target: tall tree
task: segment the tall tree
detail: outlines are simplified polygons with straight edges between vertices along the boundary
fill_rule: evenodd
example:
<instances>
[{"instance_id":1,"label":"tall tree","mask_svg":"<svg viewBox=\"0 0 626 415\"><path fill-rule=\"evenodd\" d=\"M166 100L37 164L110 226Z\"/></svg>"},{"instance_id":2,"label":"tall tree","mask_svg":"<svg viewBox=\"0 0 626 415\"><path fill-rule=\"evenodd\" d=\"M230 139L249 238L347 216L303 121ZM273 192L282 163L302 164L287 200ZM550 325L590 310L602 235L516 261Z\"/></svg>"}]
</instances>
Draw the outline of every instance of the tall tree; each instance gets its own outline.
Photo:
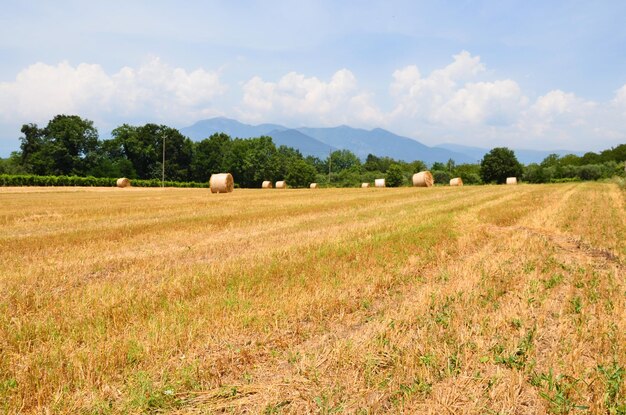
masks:
<instances>
[{"instance_id":1,"label":"tall tree","mask_svg":"<svg viewBox=\"0 0 626 415\"><path fill-rule=\"evenodd\" d=\"M331 153L329 157L330 157L331 169L335 172L339 172L345 170L356 168L356 169L360 169L361 165L361 161L355 154L345 148L344 150L337 150ZM328 169L328 159L326 166Z\"/></svg>"},{"instance_id":2,"label":"tall tree","mask_svg":"<svg viewBox=\"0 0 626 415\"><path fill-rule=\"evenodd\" d=\"M93 122L75 115L57 115L48 124L44 130L45 137L48 142L53 148L53 158L54 156L56 174L66 174L86 175L89 170L93 167L96 161L97 151L99 146L97 129L93 126Z\"/></svg>"},{"instance_id":3,"label":"tall tree","mask_svg":"<svg viewBox=\"0 0 626 415\"><path fill-rule=\"evenodd\" d=\"M184 181L190 179L189 169L193 155L193 148L191 140L184 136L176 129L163 125L149 124L138 127L125 124L117 128L112 132L113 138L120 147L124 155L133 165L138 177L144 179L161 178L163 147L165 141L165 180Z\"/></svg>"},{"instance_id":4,"label":"tall tree","mask_svg":"<svg viewBox=\"0 0 626 415\"><path fill-rule=\"evenodd\" d=\"M213 173L218 173L226 170L224 162L225 157L230 150L231 140L228 135L221 133L217 133L194 144L194 148L193 159L190 167L192 179L199 182L207 181Z\"/></svg>"},{"instance_id":5,"label":"tall tree","mask_svg":"<svg viewBox=\"0 0 626 415\"><path fill-rule=\"evenodd\" d=\"M302 158L295 157L288 160L287 165L286 173L284 177L290 187L305 187L315 181L316 171L315 167L307 162Z\"/></svg>"},{"instance_id":6,"label":"tall tree","mask_svg":"<svg viewBox=\"0 0 626 415\"><path fill-rule=\"evenodd\" d=\"M57 115L42 129L38 128L36 124L26 124L22 126L21 131L24 135L21 139L21 156L23 165L27 171L40 175L52 174L57 175L66 175L71 174L86 175L95 164L97 160L97 152L99 144L97 129L93 126L93 122L75 115Z\"/></svg>"},{"instance_id":7,"label":"tall tree","mask_svg":"<svg viewBox=\"0 0 626 415\"><path fill-rule=\"evenodd\" d=\"M505 147L501 147L493 149L482 158L480 172L483 183L490 183L494 182L499 183L504 183L507 177L521 177L524 169L517 159L513 151Z\"/></svg>"},{"instance_id":8,"label":"tall tree","mask_svg":"<svg viewBox=\"0 0 626 415\"><path fill-rule=\"evenodd\" d=\"M236 183L243 187L260 187L262 181L267 180L273 181L279 179L277 173L280 166L280 161L277 155L277 150L273 142L271 137L265 136L251 139L233 139L230 147L230 151L225 154L224 161L225 171L229 171L233 176Z\"/></svg>"},{"instance_id":9,"label":"tall tree","mask_svg":"<svg viewBox=\"0 0 626 415\"><path fill-rule=\"evenodd\" d=\"M51 152L45 152L46 142L43 129L39 129L37 124L30 123L22 126L21 131L23 135L20 139L21 159L22 166L30 173L41 175L45 175L50 173L50 167L54 162Z\"/></svg>"}]
</instances>

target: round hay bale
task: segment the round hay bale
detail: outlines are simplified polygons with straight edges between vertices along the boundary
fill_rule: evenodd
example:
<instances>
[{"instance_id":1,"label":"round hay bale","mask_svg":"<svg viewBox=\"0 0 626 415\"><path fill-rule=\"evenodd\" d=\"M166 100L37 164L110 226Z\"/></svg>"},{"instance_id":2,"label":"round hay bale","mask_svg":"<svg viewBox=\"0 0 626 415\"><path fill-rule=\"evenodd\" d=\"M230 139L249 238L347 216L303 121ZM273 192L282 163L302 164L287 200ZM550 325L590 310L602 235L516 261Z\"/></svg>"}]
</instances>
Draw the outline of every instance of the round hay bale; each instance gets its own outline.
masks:
<instances>
[{"instance_id":1,"label":"round hay bale","mask_svg":"<svg viewBox=\"0 0 626 415\"><path fill-rule=\"evenodd\" d=\"M370 187L370 183L362 183L361 186L361 188L368 188Z\"/></svg>"},{"instance_id":2,"label":"round hay bale","mask_svg":"<svg viewBox=\"0 0 626 415\"><path fill-rule=\"evenodd\" d=\"M287 188L287 184L286 181L282 180L284 181L277 181L275 184L275 188L278 189L285 189Z\"/></svg>"},{"instance_id":3,"label":"round hay bale","mask_svg":"<svg viewBox=\"0 0 626 415\"><path fill-rule=\"evenodd\" d=\"M116 186L120 188L124 188L132 186L131 185L131 183L129 179L127 178L118 178L116 182Z\"/></svg>"},{"instance_id":4,"label":"round hay bale","mask_svg":"<svg viewBox=\"0 0 626 415\"><path fill-rule=\"evenodd\" d=\"M234 181L232 175L229 173L220 173L218 174L212 174L210 178L209 182L211 193L229 193L233 191L234 187Z\"/></svg>"},{"instance_id":5,"label":"round hay bale","mask_svg":"<svg viewBox=\"0 0 626 415\"><path fill-rule=\"evenodd\" d=\"M315 189L318 188L318 184L316 183L311 183L310 186L311 189Z\"/></svg>"},{"instance_id":6,"label":"round hay bale","mask_svg":"<svg viewBox=\"0 0 626 415\"><path fill-rule=\"evenodd\" d=\"M463 183L462 178L458 177L450 180L450 186L463 186Z\"/></svg>"},{"instance_id":7,"label":"round hay bale","mask_svg":"<svg viewBox=\"0 0 626 415\"><path fill-rule=\"evenodd\" d=\"M385 179L383 178L381 179L375 179L375 187L379 188L383 188L386 187L385 183Z\"/></svg>"},{"instance_id":8,"label":"round hay bale","mask_svg":"<svg viewBox=\"0 0 626 415\"><path fill-rule=\"evenodd\" d=\"M265 189L269 189L273 188L273 185L271 181L263 181L262 184L262 188Z\"/></svg>"},{"instance_id":9,"label":"round hay bale","mask_svg":"<svg viewBox=\"0 0 626 415\"><path fill-rule=\"evenodd\" d=\"M508 177L506 180L506 184L509 185L516 185L517 183L517 178L515 177Z\"/></svg>"},{"instance_id":10,"label":"round hay bale","mask_svg":"<svg viewBox=\"0 0 626 415\"><path fill-rule=\"evenodd\" d=\"M423 171L421 172L415 173L412 177L413 186L418 187L432 187L434 183L434 178L430 171Z\"/></svg>"}]
</instances>

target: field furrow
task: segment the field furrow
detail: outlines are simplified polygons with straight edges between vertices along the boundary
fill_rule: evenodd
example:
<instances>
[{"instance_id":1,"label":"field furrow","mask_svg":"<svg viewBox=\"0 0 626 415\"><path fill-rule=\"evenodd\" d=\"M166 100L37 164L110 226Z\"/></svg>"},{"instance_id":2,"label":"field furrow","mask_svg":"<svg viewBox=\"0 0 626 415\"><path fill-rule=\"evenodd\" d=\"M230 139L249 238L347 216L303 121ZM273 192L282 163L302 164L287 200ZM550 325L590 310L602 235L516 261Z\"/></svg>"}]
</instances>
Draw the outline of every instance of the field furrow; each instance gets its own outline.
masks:
<instances>
[{"instance_id":1,"label":"field furrow","mask_svg":"<svg viewBox=\"0 0 626 415\"><path fill-rule=\"evenodd\" d=\"M174 412L321 413L566 413L576 409L605 414L625 408L626 329L626 220L623 191L611 184L582 184L381 189L239 190L227 195L211 195L204 189L0 190L0 408L7 412L110 413Z\"/></svg>"}]
</instances>

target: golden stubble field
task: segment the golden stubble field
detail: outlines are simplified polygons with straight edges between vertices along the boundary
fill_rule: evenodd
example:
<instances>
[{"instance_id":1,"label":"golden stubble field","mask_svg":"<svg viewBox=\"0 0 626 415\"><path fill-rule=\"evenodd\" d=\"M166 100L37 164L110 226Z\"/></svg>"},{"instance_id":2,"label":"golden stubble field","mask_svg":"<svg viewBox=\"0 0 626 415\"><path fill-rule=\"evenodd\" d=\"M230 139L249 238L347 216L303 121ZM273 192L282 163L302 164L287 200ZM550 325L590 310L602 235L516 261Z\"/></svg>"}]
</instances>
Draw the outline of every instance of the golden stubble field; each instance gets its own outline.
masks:
<instances>
[{"instance_id":1,"label":"golden stubble field","mask_svg":"<svg viewBox=\"0 0 626 415\"><path fill-rule=\"evenodd\" d=\"M483 414L622 413L626 410L626 216L624 191L611 183L382 189L238 190L231 194L212 195L205 189L100 189L0 188L0 411L8 413L73 413L96 414L161 412L178 413L479 413Z\"/></svg>"}]
</instances>

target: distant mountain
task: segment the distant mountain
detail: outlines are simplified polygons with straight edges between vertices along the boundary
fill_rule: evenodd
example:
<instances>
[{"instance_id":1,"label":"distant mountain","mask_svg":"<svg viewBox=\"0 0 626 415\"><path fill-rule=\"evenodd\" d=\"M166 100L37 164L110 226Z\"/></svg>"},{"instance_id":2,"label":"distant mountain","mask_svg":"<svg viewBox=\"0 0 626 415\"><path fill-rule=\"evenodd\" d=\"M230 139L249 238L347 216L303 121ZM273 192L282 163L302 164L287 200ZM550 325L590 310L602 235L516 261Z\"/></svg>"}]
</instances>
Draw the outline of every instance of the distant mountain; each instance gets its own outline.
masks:
<instances>
[{"instance_id":1,"label":"distant mountain","mask_svg":"<svg viewBox=\"0 0 626 415\"><path fill-rule=\"evenodd\" d=\"M545 159L549 154L557 154L561 156L568 154L574 154L578 156L582 156L583 152L579 152L564 150L553 150L547 151L511 148L515 153L517 158L522 164L539 163ZM465 154L471 157L474 162L479 162L490 149L462 145L451 143L444 143L436 146L440 148Z\"/></svg>"},{"instance_id":2,"label":"distant mountain","mask_svg":"<svg viewBox=\"0 0 626 415\"><path fill-rule=\"evenodd\" d=\"M285 145L299 149L305 155L311 155L322 158L326 157L330 149L348 149L364 160L369 153L379 156L386 156L405 161L421 160L429 164L438 161L444 162L453 158L457 163L476 162L473 158L462 153L453 151L443 148L429 147L413 139L397 135L379 128L371 130L358 129L347 126L328 128L309 128L305 127L294 129L275 124L248 125L234 120L220 117L200 121L179 131L194 140L201 140L215 133L222 132L234 137L245 138L257 137L263 135L271 136L277 145Z\"/></svg>"},{"instance_id":3,"label":"distant mountain","mask_svg":"<svg viewBox=\"0 0 626 415\"><path fill-rule=\"evenodd\" d=\"M224 133L234 138L250 138L265 135L272 131L278 131L285 130L288 128L275 124L262 124L254 126L242 123L238 121L222 117L209 119L201 120L190 126L180 129L180 132L193 140L201 140L215 133Z\"/></svg>"},{"instance_id":4,"label":"distant mountain","mask_svg":"<svg viewBox=\"0 0 626 415\"><path fill-rule=\"evenodd\" d=\"M386 156L405 161L421 160L428 164L438 161L444 162L451 158L458 163L464 163L472 161L470 157L462 153L434 147L429 147L413 139L397 135L383 129L378 128L371 130L359 129L345 126L330 128L299 128L298 130L325 143L341 149L349 149L362 159L366 158L369 153L378 156Z\"/></svg>"},{"instance_id":5,"label":"distant mountain","mask_svg":"<svg viewBox=\"0 0 626 415\"><path fill-rule=\"evenodd\" d=\"M328 156L330 151L334 151L338 148L336 148L306 135L295 129L289 129L285 130L274 130L267 133L273 140L276 145L284 145L298 149L304 156L311 155L323 159L324 159Z\"/></svg>"},{"instance_id":6,"label":"distant mountain","mask_svg":"<svg viewBox=\"0 0 626 415\"><path fill-rule=\"evenodd\" d=\"M321 158L326 158L330 152L337 149L302 133L300 131L275 124L248 125L228 118L219 117L216 118L199 121L192 125L181 129L181 133L196 141L204 139L216 133L224 133L234 138L250 138L262 136L270 136L277 146L284 145L298 149L302 154L306 156L310 155Z\"/></svg>"}]
</instances>

